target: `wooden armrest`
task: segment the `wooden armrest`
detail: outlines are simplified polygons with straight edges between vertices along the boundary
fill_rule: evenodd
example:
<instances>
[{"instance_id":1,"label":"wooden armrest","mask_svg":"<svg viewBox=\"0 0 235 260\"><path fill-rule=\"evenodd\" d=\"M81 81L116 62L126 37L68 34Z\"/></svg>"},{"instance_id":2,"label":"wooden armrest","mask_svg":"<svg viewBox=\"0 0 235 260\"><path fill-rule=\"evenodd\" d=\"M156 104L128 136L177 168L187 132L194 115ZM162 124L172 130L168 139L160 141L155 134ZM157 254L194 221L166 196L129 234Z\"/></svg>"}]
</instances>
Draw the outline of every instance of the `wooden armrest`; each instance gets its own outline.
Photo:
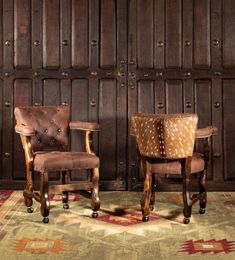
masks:
<instances>
[{"instance_id":1,"label":"wooden armrest","mask_svg":"<svg viewBox=\"0 0 235 260\"><path fill-rule=\"evenodd\" d=\"M195 138L205 138L215 135L219 134L218 133L218 128L214 126L209 126L204 128L198 129L197 129L195 134Z\"/></svg>"},{"instance_id":2,"label":"wooden armrest","mask_svg":"<svg viewBox=\"0 0 235 260\"><path fill-rule=\"evenodd\" d=\"M16 133L18 133L25 136L31 136L35 135L35 129L31 127L25 125L19 124L21 125L16 125L15 128Z\"/></svg>"},{"instance_id":3,"label":"wooden armrest","mask_svg":"<svg viewBox=\"0 0 235 260\"><path fill-rule=\"evenodd\" d=\"M100 129L100 125L98 123L90 122L74 121L72 122L70 122L69 125L70 129L84 130L87 131L99 131Z\"/></svg>"}]
</instances>

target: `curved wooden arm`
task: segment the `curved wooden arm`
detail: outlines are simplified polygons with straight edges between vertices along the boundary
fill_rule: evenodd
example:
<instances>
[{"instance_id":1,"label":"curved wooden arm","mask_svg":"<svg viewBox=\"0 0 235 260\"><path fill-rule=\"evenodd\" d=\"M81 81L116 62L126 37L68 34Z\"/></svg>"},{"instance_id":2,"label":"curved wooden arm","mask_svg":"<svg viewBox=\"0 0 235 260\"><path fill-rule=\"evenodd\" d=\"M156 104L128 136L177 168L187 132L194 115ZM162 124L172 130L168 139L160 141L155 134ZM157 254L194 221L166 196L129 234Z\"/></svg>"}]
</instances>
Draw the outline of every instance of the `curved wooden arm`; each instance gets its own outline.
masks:
<instances>
[{"instance_id":1,"label":"curved wooden arm","mask_svg":"<svg viewBox=\"0 0 235 260\"><path fill-rule=\"evenodd\" d=\"M100 129L100 125L98 123L90 122L74 121L72 122L70 122L69 125L70 129L80 130L91 131L99 131Z\"/></svg>"},{"instance_id":2,"label":"curved wooden arm","mask_svg":"<svg viewBox=\"0 0 235 260\"><path fill-rule=\"evenodd\" d=\"M195 138L207 138L218 134L218 128L214 126L207 126L207 127L199 129L197 129L195 134Z\"/></svg>"},{"instance_id":3,"label":"curved wooden arm","mask_svg":"<svg viewBox=\"0 0 235 260\"><path fill-rule=\"evenodd\" d=\"M17 124L15 127L16 134L17 133L21 135L27 136L31 136L35 135L36 132L35 129L29 126L24 125L20 124Z\"/></svg>"},{"instance_id":4,"label":"curved wooden arm","mask_svg":"<svg viewBox=\"0 0 235 260\"><path fill-rule=\"evenodd\" d=\"M85 143L86 151L87 153L95 155L95 153L93 149L93 132L89 131L86 131L85 138Z\"/></svg>"},{"instance_id":5,"label":"curved wooden arm","mask_svg":"<svg viewBox=\"0 0 235 260\"><path fill-rule=\"evenodd\" d=\"M31 136L20 135L22 143L24 150L25 155L26 167L27 168L30 170L33 170L33 158L34 158L32 149L31 148Z\"/></svg>"}]
</instances>

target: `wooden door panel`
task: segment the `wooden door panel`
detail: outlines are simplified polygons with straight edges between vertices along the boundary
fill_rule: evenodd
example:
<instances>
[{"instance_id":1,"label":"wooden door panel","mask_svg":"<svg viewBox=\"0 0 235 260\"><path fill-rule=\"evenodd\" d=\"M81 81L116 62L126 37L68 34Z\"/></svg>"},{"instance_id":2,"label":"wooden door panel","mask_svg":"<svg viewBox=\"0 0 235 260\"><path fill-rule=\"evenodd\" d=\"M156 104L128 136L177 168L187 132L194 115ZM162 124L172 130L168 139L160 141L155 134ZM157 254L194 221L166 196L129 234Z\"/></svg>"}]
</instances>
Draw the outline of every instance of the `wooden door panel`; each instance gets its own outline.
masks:
<instances>
[{"instance_id":1,"label":"wooden door panel","mask_svg":"<svg viewBox=\"0 0 235 260\"><path fill-rule=\"evenodd\" d=\"M3 4L2 0L0 0L0 68L2 68L3 62Z\"/></svg>"},{"instance_id":2,"label":"wooden door panel","mask_svg":"<svg viewBox=\"0 0 235 260\"><path fill-rule=\"evenodd\" d=\"M194 3L194 67L197 68L210 68L210 0L195 0Z\"/></svg>"},{"instance_id":3,"label":"wooden door panel","mask_svg":"<svg viewBox=\"0 0 235 260\"><path fill-rule=\"evenodd\" d=\"M154 51L154 41L153 36L154 38L153 29L154 19L152 10L154 5L152 0L148 0L146 1L137 1L137 53L138 67L141 68L153 68Z\"/></svg>"},{"instance_id":4,"label":"wooden door panel","mask_svg":"<svg viewBox=\"0 0 235 260\"><path fill-rule=\"evenodd\" d=\"M183 111L183 88L182 81L178 80L167 80L166 83L166 110L167 114L174 113L182 113Z\"/></svg>"},{"instance_id":5,"label":"wooden door panel","mask_svg":"<svg viewBox=\"0 0 235 260\"><path fill-rule=\"evenodd\" d=\"M234 123L235 91L235 79L232 79L228 80L224 80L223 83L223 89L222 87L223 95L223 112L224 116L223 121L223 129L224 149L224 166L225 180L228 180L235 179L235 166L234 162L235 146L235 127Z\"/></svg>"},{"instance_id":6,"label":"wooden door panel","mask_svg":"<svg viewBox=\"0 0 235 260\"><path fill-rule=\"evenodd\" d=\"M44 79L43 82L43 105L58 105L61 103L60 100L60 83L58 79Z\"/></svg>"},{"instance_id":7,"label":"wooden door panel","mask_svg":"<svg viewBox=\"0 0 235 260\"><path fill-rule=\"evenodd\" d=\"M137 82L137 93L138 97L137 102L137 112L150 113L154 113L154 81L141 80Z\"/></svg>"},{"instance_id":8,"label":"wooden door panel","mask_svg":"<svg viewBox=\"0 0 235 260\"><path fill-rule=\"evenodd\" d=\"M196 80L195 83L195 114L196 112L199 118L198 124L198 128L202 128L207 126L212 125L211 100L212 102L211 87L211 81L209 80ZM196 148L197 152L203 152L203 148L204 140L197 140L196 144ZM212 179L212 166L207 173L207 179Z\"/></svg>"},{"instance_id":9,"label":"wooden door panel","mask_svg":"<svg viewBox=\"0 0 235 260\"><path fill-rule=\"evenodd\" d=\"M89 1L83 0L72 0L72 18L71 31L72 43L71 41L72 47L71 57L72 59L72 67L78 69L83 69L88 67L89 65Z\"/></svg>"},{"instance_id":10,"label":"wooden door panel","mask_svg":"<svg viewBox=\"0 0 235 260\"><path fill-rule=\"evenodd\" d=\"M30 15L31 9L30 0L23 0L21 1L14 1L14 54L14 64L15 68L19 69L22 68L30 68L31 66L31 30Z\"/></svg>"},{"instance_id":11,"label":"wooden door panel","mask_svg":"<svg viewBox=\"0 0 235 260\"><path fill-rule=\"evenodd\" d=\"M116 66L116 46L117 38L116 40L117 35L116 26L116 19L115 0L101 0L100 13L100 67L103 68L111 68Z\"/></svg>"},{"instance_id":12,"label":"wooden door panel","mask_svg":"<svg viewBox=\"0 0 235 260\"><path fill-rule=\"evenodd\" d=\"M32 80L30 79L15 79L14 82L14 90L13 88L14 94L14 107L32 105ZM13 151L14 151L13 157L14 159L14 163L13 170L14 174L13 178L16 179L24 179L25 177L25 162L24 153L22 145L19 134L14 133L13 141L14 145ZM14 123L13 126L15 124L15 120L13 119Z\"/></svg>"},{"instance_id":13,"label":"wooden door panel","mask_svg":"<svg viewBox=\"0 0 235 260\"><path fill-rule=\"evenodd\" d=\"M166 0L165 4L166 6L166 33L165 37L166 45L166 68L181 68L182 64L182 13L181 0Z\"/></svg>"},{"instance_id":14,"label":"wooden door panel","mask_svg":"<svg viewBox=\"0 0 235 260\"><path fill-rule=\"evenodd\" d=\"M43 67L49 69L55 69L59 67L60 65L60 1L58 0L43 0L43 34Z\"/></svg>"},{"instance_id":15,"label":"wooden door panel","mask_svg":"<svg viewBox=\"0 0 235 260\"><path fill-rule=\"evenodd\" d=\"M222 15L223 19L222 24L223 22L223 39L222 37L223 43L223 66L226 68L234 68L235 64L235 36L234 32L235 28L235 8L234 1L230 0L224 0L223 3L223 9L222 7L223 12Z\"/></svg>"}]
</instances>

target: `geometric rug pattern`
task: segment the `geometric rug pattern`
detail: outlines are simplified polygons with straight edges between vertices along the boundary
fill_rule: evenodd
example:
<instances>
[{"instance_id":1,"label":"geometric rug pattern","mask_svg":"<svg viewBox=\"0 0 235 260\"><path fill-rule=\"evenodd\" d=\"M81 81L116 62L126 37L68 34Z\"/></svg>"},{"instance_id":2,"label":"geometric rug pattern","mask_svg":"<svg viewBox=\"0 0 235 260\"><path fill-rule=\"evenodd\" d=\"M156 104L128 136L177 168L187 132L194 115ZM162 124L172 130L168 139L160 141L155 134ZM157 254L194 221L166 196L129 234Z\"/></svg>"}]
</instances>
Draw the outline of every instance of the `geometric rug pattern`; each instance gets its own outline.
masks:
<instances>
[{"instance_id":1,"label":"geometric rug pattern","mask_svg":"<svg viewBox=\"0 0 235 260\"><path fill-rule=\"evenodd\" d=\"M90 199L78 193L69 194L70 207L67 211L63 209L60 194L53 194L49 196L51 205L50 220L48 224L43 224L40 209L39 203L33 202L34 212L30 214L26 212L21 191L0 190L0 259L8 260L21 259L47 259L51 260L55 259L112 260L120 259L147 260L163 260L168 259L172 260L183 259L221 259L235 260L235 192L208 192L208 201L206 213L202 215L198 214L199 205L194 205L190 224L186 225L182 224L183 216L182 212L183 206L181 193L175 192L166 192L156 193L155 209L151 212L149 222L142 222L142 216L139 203L141 196L141 192L100 192L101 208L97 219L91 218Z\"/></svg>"}]
</instances>

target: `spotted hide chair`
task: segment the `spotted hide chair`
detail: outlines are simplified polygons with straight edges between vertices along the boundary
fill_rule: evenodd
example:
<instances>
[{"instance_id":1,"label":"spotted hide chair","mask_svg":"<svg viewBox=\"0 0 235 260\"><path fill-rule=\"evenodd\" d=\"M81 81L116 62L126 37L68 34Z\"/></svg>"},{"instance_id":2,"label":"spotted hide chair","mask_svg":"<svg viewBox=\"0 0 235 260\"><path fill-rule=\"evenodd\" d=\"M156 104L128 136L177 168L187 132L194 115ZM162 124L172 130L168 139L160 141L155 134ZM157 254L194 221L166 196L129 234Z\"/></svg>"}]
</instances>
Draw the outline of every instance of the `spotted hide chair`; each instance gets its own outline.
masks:
<instances>
[{"instance_id":1,"label":"spotted hide chair","mask_svg":"<svg viewBox=\"0 0 235 260\"><path fill-rule=\"evenodd\" d=\"M217 134L217 128L212 126L197 130L197 126L198 118L196 114L177 114L161 115L140 113L132 116L132 132L136 137L138 148L141 158L142 165L146 172L144 184L144 190L141 202L141 207L143 215L143 221L148 221L150 212L154 206L154 182L151 177L156 174L159 176L166 174L171 177L174 174L181 174L183 181L183 197L184 207L183 211L184 217L183 223L188 224L190 221L192 207L195 202L199 200L200 204L200 208L199 213L204 215L206 206L206 186L205 188L206 173L209 166L210 144L210 136ZM191 178L195 173L200 173L199 184L199 193L191 195L189 188ZM204 149L204 154L194 153L194 148L195 138L205 138Z\"/></svg>"},{"instance_id":2,"label":"spotted hide chair","mask_svg":"<svg viewBox=\"0 0 235 260\"><path fill-rule=\"evenodd\" d=\"M92 150L92 133L101 129L97 123L83 122L78 121L70 122L70 111L68 107L64 106L30 106L26 107L15 107L15 116L16 122L15 131L20 134L21 139L24 149L26 165L26 176L27 178L26 187L23 193L25 204L29 213L33 212L32 203L33 205L33 198L41 204L41 213L44 223L48 223L50 206L48 195L48 191L58 192L62 192L62 200L64 209L69 209L68 198L68 192L78 190L91 190L91 204L93 212L92 216L97 218L100 206L99 193L99 159ZM74 152L69 150L69 133L71 129L85 131L85 138L86 152ZM88 175L91 171L91 180L87 181L71 183L69 171L74 170L80 170L82 169L89 170ZM60 172L60 184L49 186L49 177L51 172ZM33 172L38 172L40 175L40 192L34 191L33 178Z\"/></svg>"}]
</instances>

